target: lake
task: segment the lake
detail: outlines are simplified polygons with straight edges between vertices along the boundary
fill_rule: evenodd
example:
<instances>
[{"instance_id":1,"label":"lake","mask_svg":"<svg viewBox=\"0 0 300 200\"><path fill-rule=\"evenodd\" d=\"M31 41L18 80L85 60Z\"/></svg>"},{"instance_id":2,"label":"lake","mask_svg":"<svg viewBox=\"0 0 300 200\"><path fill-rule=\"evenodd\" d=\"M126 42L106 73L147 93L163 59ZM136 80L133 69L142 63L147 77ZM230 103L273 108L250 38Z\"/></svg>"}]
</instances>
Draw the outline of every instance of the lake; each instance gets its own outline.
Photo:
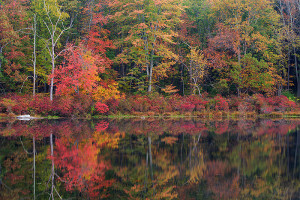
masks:
<instances>
[{"instance_id":1,"label":"lake","mask_svg":"<svg viewBox=\"0 0 300 200\"><path fill-rule=\"evenodd\" d=\"M137 119L118 120L114 119L100 120L43 120L0 122L0 199L300 199L300 119L215 120L215 121L195 119Z\"/></svg>"}]
</instances>

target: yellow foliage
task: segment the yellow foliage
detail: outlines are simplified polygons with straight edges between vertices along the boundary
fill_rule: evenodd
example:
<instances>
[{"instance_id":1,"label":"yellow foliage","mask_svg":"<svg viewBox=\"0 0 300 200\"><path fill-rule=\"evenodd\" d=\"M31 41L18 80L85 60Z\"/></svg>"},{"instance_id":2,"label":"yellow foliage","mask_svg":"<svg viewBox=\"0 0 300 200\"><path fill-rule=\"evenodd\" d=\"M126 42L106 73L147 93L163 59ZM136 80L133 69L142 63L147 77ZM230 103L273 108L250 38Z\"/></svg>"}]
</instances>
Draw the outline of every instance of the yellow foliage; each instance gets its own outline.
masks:
<instances>
[{"instance_id":1,"label":"yellow foliage","mask_svg":"<svg viewBox=\"0 0 300 200\"><path fill-rule=\"evenodd\" d=\"M109 84L107 84L107 87L105 87L101 85L97 86L94 91L92 96L95 101L99 101L104 102L110 99L111 98L117 99L121 99L124 98L124 95L120 93L120 91L118 89L118 84L117 82L113 82Z\"/></svg>"},{"instance_id":2,"label":"yellow foliage","mask_svg":"<svg viewBox=\"0 0 300 200\"><path fill-rule=\"evenodd\" d=\"M172 85L167 85L166 87L161 90L164 91L164 92L169 94L178 92L180 90L176 89L176 86L174 86L171 84Z\"/></svg>"},{"instance_id":3,"label":"yellow foliage","mask_svg":"<svg viewBox=\"0 0 300 200\"><path fill-rule=\"evenodd\" d=\"M105 146L113 149L118 148L118 144L120 139L125 137L125 133L122 133L118 132L114 134L106 133L107 132L102 133L98 132L95 132L94 136L93 134L94 140L98 146L102 147Z\"/></svg>"}]
</instances>

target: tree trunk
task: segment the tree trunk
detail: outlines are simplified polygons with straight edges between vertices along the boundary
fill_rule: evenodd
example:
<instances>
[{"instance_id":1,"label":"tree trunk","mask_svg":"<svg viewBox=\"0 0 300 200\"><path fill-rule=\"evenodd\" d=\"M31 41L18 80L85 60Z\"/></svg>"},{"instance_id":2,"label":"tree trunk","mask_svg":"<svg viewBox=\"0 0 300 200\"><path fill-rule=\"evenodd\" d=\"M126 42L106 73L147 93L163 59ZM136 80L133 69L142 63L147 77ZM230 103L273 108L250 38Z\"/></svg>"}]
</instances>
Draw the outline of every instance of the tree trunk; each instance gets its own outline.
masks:
<instances>
[{"instance_id":1,"label":"tree trunk","mask_svg":"<svg viewBox=\"0 0 300 200\"><path fill-rule=\"evenodd\" d=\"M53 134L51 133L50 137L50 141L51 157L51 161L52 165L51 170L51 195L50 198L51 196L53 200L54 200L54 179L55 173L54 160L53 155L54 157L53 150Z\"/></svg>"},{"instance_id":2,"label":"tree trunk","mask_svg":"<svg viewBox=\"0 0 300 200\"><path fill-rule=\"evenodd\" d=\"M0 72L2 68L2 53L3 47L0 47Z\"/></svg>"},{"instance_id":3,"label":"tree trunk","mask_svg":"<svg viewBox=\"0 0 300 200\"><path fill-rule=\"evenodd\" d=\"M153 68L153 62L154 50L152 50L151 53L150 63L149 70L149 81L148 92L152 92L152 82Z\"/></svg>"},{"instance_id":4,"label":"tree trunk","mask_svg":"<svg viewBox=\"0 0 300 200\"><path fill-rule=\"evenodd\" d=\"M300 97L300 77L299 76L298 63L297 61L296 50L294 46L294 55L295 67L296 71L297 85L297 97Z\"/></svg>"},{"instance_id":5,"label":"tree trunk","mask_svg":"<svg viewBox=\"0 0 300 200\"><path fill-rule=\"evenodd\" d=\"M194 94L196 93L193 91L195 91L195 87L193 81L193 75L192 64L192 60L190 60L189 72L190 86L190 93L191 95Z\"/></svg>"},{"instance_id":6,"label":"tree trunk","mask_svg":"<svg viewBox=\"0 0 300 200\"><path fill-rule=\"evenodd\" d=\"M289 91L290 87L290 52L288 55L288 68L287 81L287 85L288 83L287 88Z\"/></svg>"},{"instance_id":7,"label":"tree trunk","mask_svg":"<svg viewBox=\"0 0 300 200\"><path fill-rule=\"evenodd\" d=\"M54 80L54 76L53 78L54 74L54 71L55 67L54 62L53 60L52 66L52 70L51 74L52 74L50 86L50 100L53 101L53 94Z\"/></svg>"},{"instance_id":8,"label":"tree trunk","mask_svg":"<svg viewBox=\"0 0 300 200\"><path fill-rule=\"evenodd\" d=\"M35 200L36 199L35 195L36 191L36 182L35 178L36 172L36 154L35 141L35 137L33 137L33 194L34 198L33 199Z\"/></svg>"},{"instance_id":9,"label":"tree trunk","mask_svg":"<svg viewBox=\"0 0 300 200\"><path fill-rule=\"evenodd\" d=\"M51 76L50 91L50 100L53 101L53 92L54 82L54 78L55 62L55 49L54 51L55 46L54 42L54 38L52 36L52 50L51 54L52 53L51 57L52 69L51 73L52 77Z\"/></svg>"},{"instance_id":10,"label":"tree trunk","mask_svg":"<svg viewBox=\"0 0 300 200\"><path fill-rule=\"evenodd\" d=\"M33 29L34 33L34 47L33 58L34 56L33 63L33 69L34 67L33 74L33 96L35 96L36 86L36 30L37 32L36 27L36 15L34 15L34 25Z\"/></svg>"}]
</instances>

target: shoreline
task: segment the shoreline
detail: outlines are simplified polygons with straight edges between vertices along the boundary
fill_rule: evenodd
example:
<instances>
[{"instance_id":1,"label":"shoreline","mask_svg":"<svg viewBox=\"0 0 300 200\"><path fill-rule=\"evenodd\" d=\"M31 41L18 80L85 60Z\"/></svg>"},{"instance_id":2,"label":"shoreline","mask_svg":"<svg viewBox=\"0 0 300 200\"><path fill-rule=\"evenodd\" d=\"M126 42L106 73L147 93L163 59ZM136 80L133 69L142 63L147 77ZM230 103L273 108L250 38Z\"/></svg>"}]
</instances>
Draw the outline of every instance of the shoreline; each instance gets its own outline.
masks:
<instances>
[{"instance_id":1,"label":"shoreline","mask_svg":"<svg viewBox=\"0 0 300 200\"><path fill-rule=\"evenodd\" d=\"M48 115L48 116L33 115L27 120L41 120L46 119L50 120L67 119L86 120L99 119L137 119L135 118L143 119L147 119L151 118L162 119L169 118L173 119L188 118L199 118L215 120L222 119L260 119L300 119L300 112L273 112L266 114L259 114L255 112L245 112L241 113L236 111L230 112L214 111L216 112L186 112L184 113L168 112L160 114L152 113L150 114L146 112L136 112L133 114L117 114L86 116L75 116L71 117L55 116ZM18 116L11 114L7 114L1 113L0 119L8 119L23 120L18 118Z\"/></svg>"}]
</instances>

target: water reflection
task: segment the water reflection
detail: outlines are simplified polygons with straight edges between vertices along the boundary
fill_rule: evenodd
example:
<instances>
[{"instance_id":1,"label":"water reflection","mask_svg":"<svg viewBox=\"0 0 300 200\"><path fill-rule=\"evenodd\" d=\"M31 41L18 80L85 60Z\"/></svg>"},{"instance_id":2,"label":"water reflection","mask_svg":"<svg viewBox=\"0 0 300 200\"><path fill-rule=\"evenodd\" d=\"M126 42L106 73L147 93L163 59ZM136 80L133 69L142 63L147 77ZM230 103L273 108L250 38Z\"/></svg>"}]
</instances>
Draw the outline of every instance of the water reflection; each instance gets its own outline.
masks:
<instances>
[{"instance_id":1,"label":"water reflection","mask_svg":"<svg viewBox=\"0 0 300 200\"><path fill-rule=\"evenodd\" d=\"M298 199L300 194L300 169L299 162L300 128L300 120L227 120L223 121L179 120L131 120L71 121L39 121L0 123L1 128L0 135L0 199L66 199L70 198L81 199L253 199Z\"/></svg>"}]
</instances>

